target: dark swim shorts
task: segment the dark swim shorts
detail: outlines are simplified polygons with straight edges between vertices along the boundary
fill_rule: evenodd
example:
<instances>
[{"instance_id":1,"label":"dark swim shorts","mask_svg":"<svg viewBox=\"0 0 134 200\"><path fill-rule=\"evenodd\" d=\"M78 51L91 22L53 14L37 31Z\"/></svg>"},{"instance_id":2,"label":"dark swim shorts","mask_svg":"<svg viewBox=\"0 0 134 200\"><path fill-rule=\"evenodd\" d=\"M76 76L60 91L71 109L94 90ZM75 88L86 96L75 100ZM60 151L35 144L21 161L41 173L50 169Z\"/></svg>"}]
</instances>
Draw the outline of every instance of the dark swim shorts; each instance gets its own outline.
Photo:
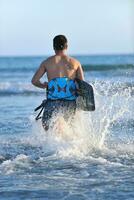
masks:
<instances>
[{"instance_id":1,"label":"dark swim shorts","mask_svg":"<svg viewBox=\"0 0 134 200\"><path fill-rule=\"evenodd\" d=\"M47 100L45 104L44 110L42 118L42 124L45 130L48 130L49 128L49 127L52 117L56 117L59 113L61 117L62 115L66 122L67 122L72 119L75 113L76 109L76 101L74 100Z\"/></svg>"}]
</instances>

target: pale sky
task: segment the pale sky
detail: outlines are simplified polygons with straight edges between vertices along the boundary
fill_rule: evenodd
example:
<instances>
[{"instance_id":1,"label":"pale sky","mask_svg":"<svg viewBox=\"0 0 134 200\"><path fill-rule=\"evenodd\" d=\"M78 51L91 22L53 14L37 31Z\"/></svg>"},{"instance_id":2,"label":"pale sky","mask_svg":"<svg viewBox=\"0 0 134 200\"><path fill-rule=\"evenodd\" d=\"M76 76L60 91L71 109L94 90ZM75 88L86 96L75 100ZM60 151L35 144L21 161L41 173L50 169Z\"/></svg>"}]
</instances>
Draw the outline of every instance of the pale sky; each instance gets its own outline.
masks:
<instances>
[{"instance_id":1,"label":"pale sky","mask_svg":"<svg viewBox=\"0 0 134 200\"><path fill-rule=\"evenodd\" d=\"M53 53L52 41L54 36L60 34L64 34L67 36L69 43L69 47L68 52L71 54L111 54L134 53L134 0L0 0L0 56L13 55L49 55Z\"/></svg>"}]
</instances>

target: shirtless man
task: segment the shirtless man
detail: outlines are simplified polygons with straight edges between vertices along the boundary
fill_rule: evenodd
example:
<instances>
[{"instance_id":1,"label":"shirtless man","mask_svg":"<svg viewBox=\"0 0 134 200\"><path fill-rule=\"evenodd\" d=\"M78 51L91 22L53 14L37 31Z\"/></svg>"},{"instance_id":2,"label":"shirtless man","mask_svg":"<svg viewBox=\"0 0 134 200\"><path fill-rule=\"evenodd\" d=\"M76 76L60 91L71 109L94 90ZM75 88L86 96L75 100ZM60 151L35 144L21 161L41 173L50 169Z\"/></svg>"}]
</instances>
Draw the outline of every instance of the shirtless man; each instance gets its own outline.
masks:
<instances>
[{"instance_id":1,"label":"shirtless man","mask_svg":"<svg viewBox=\"0 0 134 200\"><path fill-rule=\"evenodd\" d=\"M67 42L67 38L63 35L57 35L53 40L53 46L55 53L55 55L48 58L44 61L41 64L39 68L34 75L32 79L32 84L40 88L47 89L47 101L44 108L44 111L42 119L42 123L45 130L48 130L50 122L51 116L52 118L53 113L58 113L59 109L63 114L63 116L67 122L69 120L68 119L74 115L76 108L76 102L77 94L76 87L75 78L82 80L84 79L83 72L81 65L77 60L71 57L67 56L66 51L68 46ZM43 83L40 81L41 77L46 73L49 82L45 82Z\"/></svg>"}]
</instances>

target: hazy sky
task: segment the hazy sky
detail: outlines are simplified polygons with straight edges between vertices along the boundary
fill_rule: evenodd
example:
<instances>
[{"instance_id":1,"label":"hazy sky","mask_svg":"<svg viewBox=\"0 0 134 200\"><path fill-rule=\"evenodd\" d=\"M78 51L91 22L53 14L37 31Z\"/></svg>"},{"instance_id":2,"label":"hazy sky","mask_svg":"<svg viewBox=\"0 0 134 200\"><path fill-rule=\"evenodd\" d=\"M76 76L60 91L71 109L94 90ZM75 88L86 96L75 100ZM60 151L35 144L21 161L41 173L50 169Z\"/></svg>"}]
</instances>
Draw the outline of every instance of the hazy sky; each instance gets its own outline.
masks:
<instances>
[{"instance_id":1,"label":"hazy sky","mask_svg":"<svg viewBox=\"0 0 134 200\"><path fill-rule=\"evenodd\" d=\"M0 0L0 55L47 55L53 53L52 42L53 37L58 34L65 34L69 41L69 54L96 54L129 53L134 53L134 0Z\"/></svg>"}]
</instances>

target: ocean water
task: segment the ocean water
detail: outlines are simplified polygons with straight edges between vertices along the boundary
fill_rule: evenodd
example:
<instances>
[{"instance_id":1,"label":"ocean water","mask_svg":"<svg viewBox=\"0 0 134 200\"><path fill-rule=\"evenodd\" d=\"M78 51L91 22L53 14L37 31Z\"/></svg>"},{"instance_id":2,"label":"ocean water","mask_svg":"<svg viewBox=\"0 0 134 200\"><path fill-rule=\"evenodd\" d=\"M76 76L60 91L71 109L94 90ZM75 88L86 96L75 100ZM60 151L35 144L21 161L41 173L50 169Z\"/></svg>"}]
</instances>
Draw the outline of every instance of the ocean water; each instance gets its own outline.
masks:
<instances>
[{"instance_id":1,"label":"ocean water","mask_svg":"<svg viewBox=\"0 0 134 200\"><path fill-rule=\"evenodd\" d=\"M94 88L96 107L95 112L89 112L77 111L72 129L61 119L57 120L53 129L46 133L43 129L40 121L36 122L34 117L38 114L34 112L34 108L38 106L45 97L45 91L32 86L30 82L35 71L41 62L46 57L1 57L0 60L0 200L25 200L40 199L45 200L49 199L66 200L114 200L134 200L134 55L115 55L110 56L75 56L81 62L84 69L86 81L92 84ZM43 77L44 82L47 77ZM58 128L59 123L62 127Z\"/></svg>"}]
</instances>

